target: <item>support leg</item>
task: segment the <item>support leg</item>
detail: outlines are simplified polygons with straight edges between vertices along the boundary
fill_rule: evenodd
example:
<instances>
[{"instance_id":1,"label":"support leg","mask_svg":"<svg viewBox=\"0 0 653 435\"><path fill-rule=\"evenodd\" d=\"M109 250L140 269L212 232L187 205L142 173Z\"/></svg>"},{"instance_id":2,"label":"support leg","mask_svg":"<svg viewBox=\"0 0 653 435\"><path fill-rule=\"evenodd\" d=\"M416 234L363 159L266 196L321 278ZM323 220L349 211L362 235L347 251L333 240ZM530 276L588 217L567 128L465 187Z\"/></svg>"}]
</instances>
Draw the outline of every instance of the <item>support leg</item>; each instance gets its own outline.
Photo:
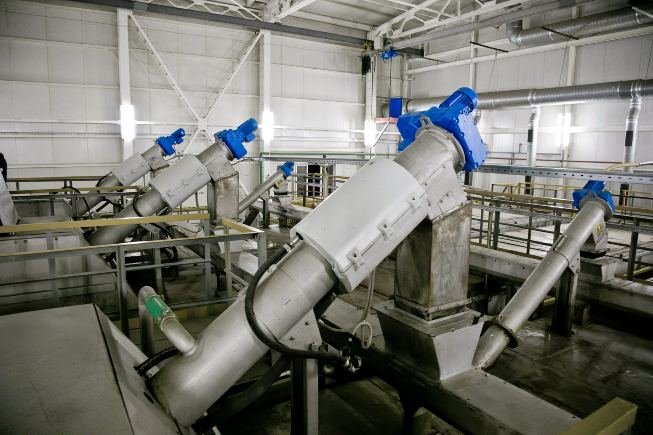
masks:
<instances>
[{"instance_id":1,"label":"support leg","mask_svg":"<svg viewBox=\"0 0 653 435\"><path fill-rule=\"evenodd\" d=\"M556 290L556 301L555 301L551 331L567 337L572 335L572 326L574 314L574 308L578 279L578 268L569 267L562 275L558 286ZM579 257L575 258L574 262L580 263Z\"/></svg>"},{"instance_id":2,"label":"support leg","mask_svg":"<svg viewBox=\"0 0 653 435\"><path fill-rule=\"evenodd\" d=\"M291 398L292 402L291 431L291 435L313 435L318 433L318 364L317 360L311 359L294 359L292 362L291 375L292 387Z\"/></svg>"}]
</instances>

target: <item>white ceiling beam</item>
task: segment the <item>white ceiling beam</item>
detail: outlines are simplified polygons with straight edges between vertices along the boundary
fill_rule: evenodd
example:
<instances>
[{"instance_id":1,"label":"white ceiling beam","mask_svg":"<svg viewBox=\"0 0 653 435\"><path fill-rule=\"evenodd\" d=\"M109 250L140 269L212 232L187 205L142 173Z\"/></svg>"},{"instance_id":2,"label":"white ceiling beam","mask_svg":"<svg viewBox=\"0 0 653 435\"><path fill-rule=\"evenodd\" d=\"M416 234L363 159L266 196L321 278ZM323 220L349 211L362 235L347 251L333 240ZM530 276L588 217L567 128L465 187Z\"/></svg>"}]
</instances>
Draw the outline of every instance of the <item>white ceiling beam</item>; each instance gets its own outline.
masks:
<instances>
[{"instance_id":1,"label":"white ceiling beam","mask_svg":"<svg viewBox=\"0 0 653 435\"><path fill-rule=\"evenodd\" d=\"M257 20L262 21L262 19L257 15L251 11L246 7L242 4L235 0L228 0L238 8L237 11L241 10L245 12Z\"/></svg>"},{"instance_id":2,"label":"white ceiling beam","mask_svg":"<svg viewBox=\"0 0 653 435\"><path fill-rule=\"evenodd\" d=\"M286 17L315 2L317 0L296 0L291 6L277 15L278 20Z\"/></svg>"},{"instance_id":3,"label":"white ceiling beam","mask_svg":"<svg viewBox=\"0 0 653 435\"><path fill-rule=\"evenodd\" d=\"M417 12L421 11L427 8L440 0L427 0L417 5L413 5L413 7L404 12L388 21L378 26L376 31L377 35L384 34L391 30L392 26L397 23L403 21L413 18Z\"/></svg>"}]
</instances>

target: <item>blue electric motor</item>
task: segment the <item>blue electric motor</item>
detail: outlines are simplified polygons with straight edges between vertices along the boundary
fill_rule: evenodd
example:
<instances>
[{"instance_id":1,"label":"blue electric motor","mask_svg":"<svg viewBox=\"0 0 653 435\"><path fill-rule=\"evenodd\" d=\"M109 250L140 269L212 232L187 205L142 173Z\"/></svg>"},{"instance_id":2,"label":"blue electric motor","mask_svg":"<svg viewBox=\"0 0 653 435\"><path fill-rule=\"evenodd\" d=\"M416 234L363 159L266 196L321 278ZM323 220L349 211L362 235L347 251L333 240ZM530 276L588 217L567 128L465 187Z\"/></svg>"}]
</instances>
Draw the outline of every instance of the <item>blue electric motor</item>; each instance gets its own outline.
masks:
<instances>
[{"instance_id":1,"label":"blue electric motor","mask_svg":"<svg viewBox=\"0 0 653 435\"><path fill-rule=\"evenodd\" d=\"M235 129L224 130L215 134L214 137L224 143L231 152L235 159L241 159L248 153L242 142L250 142L256 138L255 132L258 128L258 123L254 118L250 118Z\"/></svg>"},{"instance_id":2,"label":"blue electric motor","mask_svg":"<svg viewBox=\"0 0 653 435\"><path fill-rule=\"evenodd\" d=\"M478 97L472 89L465 87L461 87L450 96L439 106L435 106L426 111L410 113L400 116L397 122L397 126L402 136L403 140L398 147L399 152L405 150L415 139L416 133L423 125L423 117L428 118L433 125L443 128L452 134L462 147L465 157L464 171L472 171L480 167L486 159L487 153L486 146L481 137L472 115L473 110L477 107Z\"/></svg>"},{"instance_id":3,"label":"blue electric motor","mask_svg":"<svg viewBox=\"0 0 653 435\"><path fill-rule=\"evenodd\" d=\"M180 128L167 136L162 136L156 139L155 141L161 148L167 157L175 153L175 145L180 144L183 142L185 134L185 129Z\"/></svg>"},{"instance_id":4,"label":"blue electric motor","mask_svg":"<svg viewBox=\"0 0 653 435\"><path fill-rule=\"evenodd\" d=\"M573 192L573 208L580 209L583 200L587 197L596 197L605 201L613 212L615 211L615 205L611 193L605 189L605 184L603 181L595 180L589 180L582 189L578 189Z\"/></svg>"},{"instance_id":5,"label":"blue electric motor","mask_svg":"<svg viewBox=\"0 0 653 435\"><path fill-rule=\"evenodd\" d=\"M277 167L277 169L282 171L285 175L287 177L288 177L292 174L294 167L294 162L290 161L289 161Z\"/></svg>"}]
</instances>

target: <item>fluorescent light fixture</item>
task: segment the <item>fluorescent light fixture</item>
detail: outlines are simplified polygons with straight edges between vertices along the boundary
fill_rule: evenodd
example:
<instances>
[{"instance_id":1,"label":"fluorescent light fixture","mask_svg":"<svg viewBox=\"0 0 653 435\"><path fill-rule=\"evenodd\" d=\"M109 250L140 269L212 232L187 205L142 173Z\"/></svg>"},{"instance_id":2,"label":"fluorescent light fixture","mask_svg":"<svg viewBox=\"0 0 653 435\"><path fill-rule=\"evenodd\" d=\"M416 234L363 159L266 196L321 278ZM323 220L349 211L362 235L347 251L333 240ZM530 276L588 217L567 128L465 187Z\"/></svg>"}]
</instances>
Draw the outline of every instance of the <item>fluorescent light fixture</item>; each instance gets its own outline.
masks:
<instances>
[{"instance_id":1,"label":"fluorescent light fixture","mask_svg":"<svg viewBox=\"0 0 653 435\"><path fill-rule=\"evenodd\" d=\"M123 140L128 142L133 140L135 137L135 115L134 106L130 104L122 104L120 107L120 118L121 136Z\"/></svg>"},{"instance_id":2,"label":"fluorescent light fixture","mask_svg":"<svg viewBox=\"0 0 653 435\"><path fill-rule=\"evenodd\" d=\"M369 119L365 120L364 127L364 146L370 147L374 145L376 140L377 133L375 121Z\"/></svg>"},{"instance_id":3,"label":"fluorescent light fixture","mask_svg":"<svg viewBox=\"0 0 653 435\"><path fill-rule=\"evenodd\" d=\"M560 133L560 145L562 149L566 149L569 145L570 141L571 127L571 113L568 112L564 113L558 113L558 126Z\"/></svg>"},{"instance_id":4,"label":"fluorescent light fixture","mask_svg":"<svg viewBox=\"0 0 653 435\"><path fill-rule=\"evenodd\" d=\"M274 140L274 113L268 110L264 110L262 116L262 121L261 125L262 133L262 139L267 142Z\"/></svg>"}]
</instances>

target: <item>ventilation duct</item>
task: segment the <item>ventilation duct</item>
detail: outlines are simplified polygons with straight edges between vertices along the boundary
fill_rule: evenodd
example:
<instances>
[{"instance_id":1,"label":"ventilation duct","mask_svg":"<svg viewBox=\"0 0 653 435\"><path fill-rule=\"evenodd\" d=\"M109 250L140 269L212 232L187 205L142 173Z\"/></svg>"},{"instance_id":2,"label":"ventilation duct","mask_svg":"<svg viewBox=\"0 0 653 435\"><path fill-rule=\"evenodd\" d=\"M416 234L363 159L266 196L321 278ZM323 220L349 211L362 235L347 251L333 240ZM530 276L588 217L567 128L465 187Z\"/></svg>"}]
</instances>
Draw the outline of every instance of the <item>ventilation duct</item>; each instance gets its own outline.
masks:
<instances>
[{"instance_id":1,"label":"ventilation duct","mask_svg":"<svg viewBox=\"0 0 653 435\"><path fill-rule=\"evenodd\" d=\"M548 105L554 105L577 104L595 101L641 98L642 97L653 96L653 80L635 80L631 81L622 81L541 89L531 89L478 93L479 104L477 109L484 110L504 109ZM413 112L426 110L433 106L441 103L447 97L436 97L434 98L408 99L404 103L404 112ZM383 105L383 113L387 116L388 110L387 105Z\"/></svg>"},{"instance_id":2,"label":"ventilation duct","mask_svg":"<svg viewBox=\"0 0 653 435\"><path fill-rule=\"evenodd\" d=\"M631 8L626 8L556 23L546 26L550 30L540 27L523 30L521 20L506 24L507 39L512 43L518 46L534 45L565 41L572 37L580 37L613 32L623 29L653 22L653 18L644 14L653 12L653 6L647 5L639 12Z\"/></svg>"}]
</instances>

